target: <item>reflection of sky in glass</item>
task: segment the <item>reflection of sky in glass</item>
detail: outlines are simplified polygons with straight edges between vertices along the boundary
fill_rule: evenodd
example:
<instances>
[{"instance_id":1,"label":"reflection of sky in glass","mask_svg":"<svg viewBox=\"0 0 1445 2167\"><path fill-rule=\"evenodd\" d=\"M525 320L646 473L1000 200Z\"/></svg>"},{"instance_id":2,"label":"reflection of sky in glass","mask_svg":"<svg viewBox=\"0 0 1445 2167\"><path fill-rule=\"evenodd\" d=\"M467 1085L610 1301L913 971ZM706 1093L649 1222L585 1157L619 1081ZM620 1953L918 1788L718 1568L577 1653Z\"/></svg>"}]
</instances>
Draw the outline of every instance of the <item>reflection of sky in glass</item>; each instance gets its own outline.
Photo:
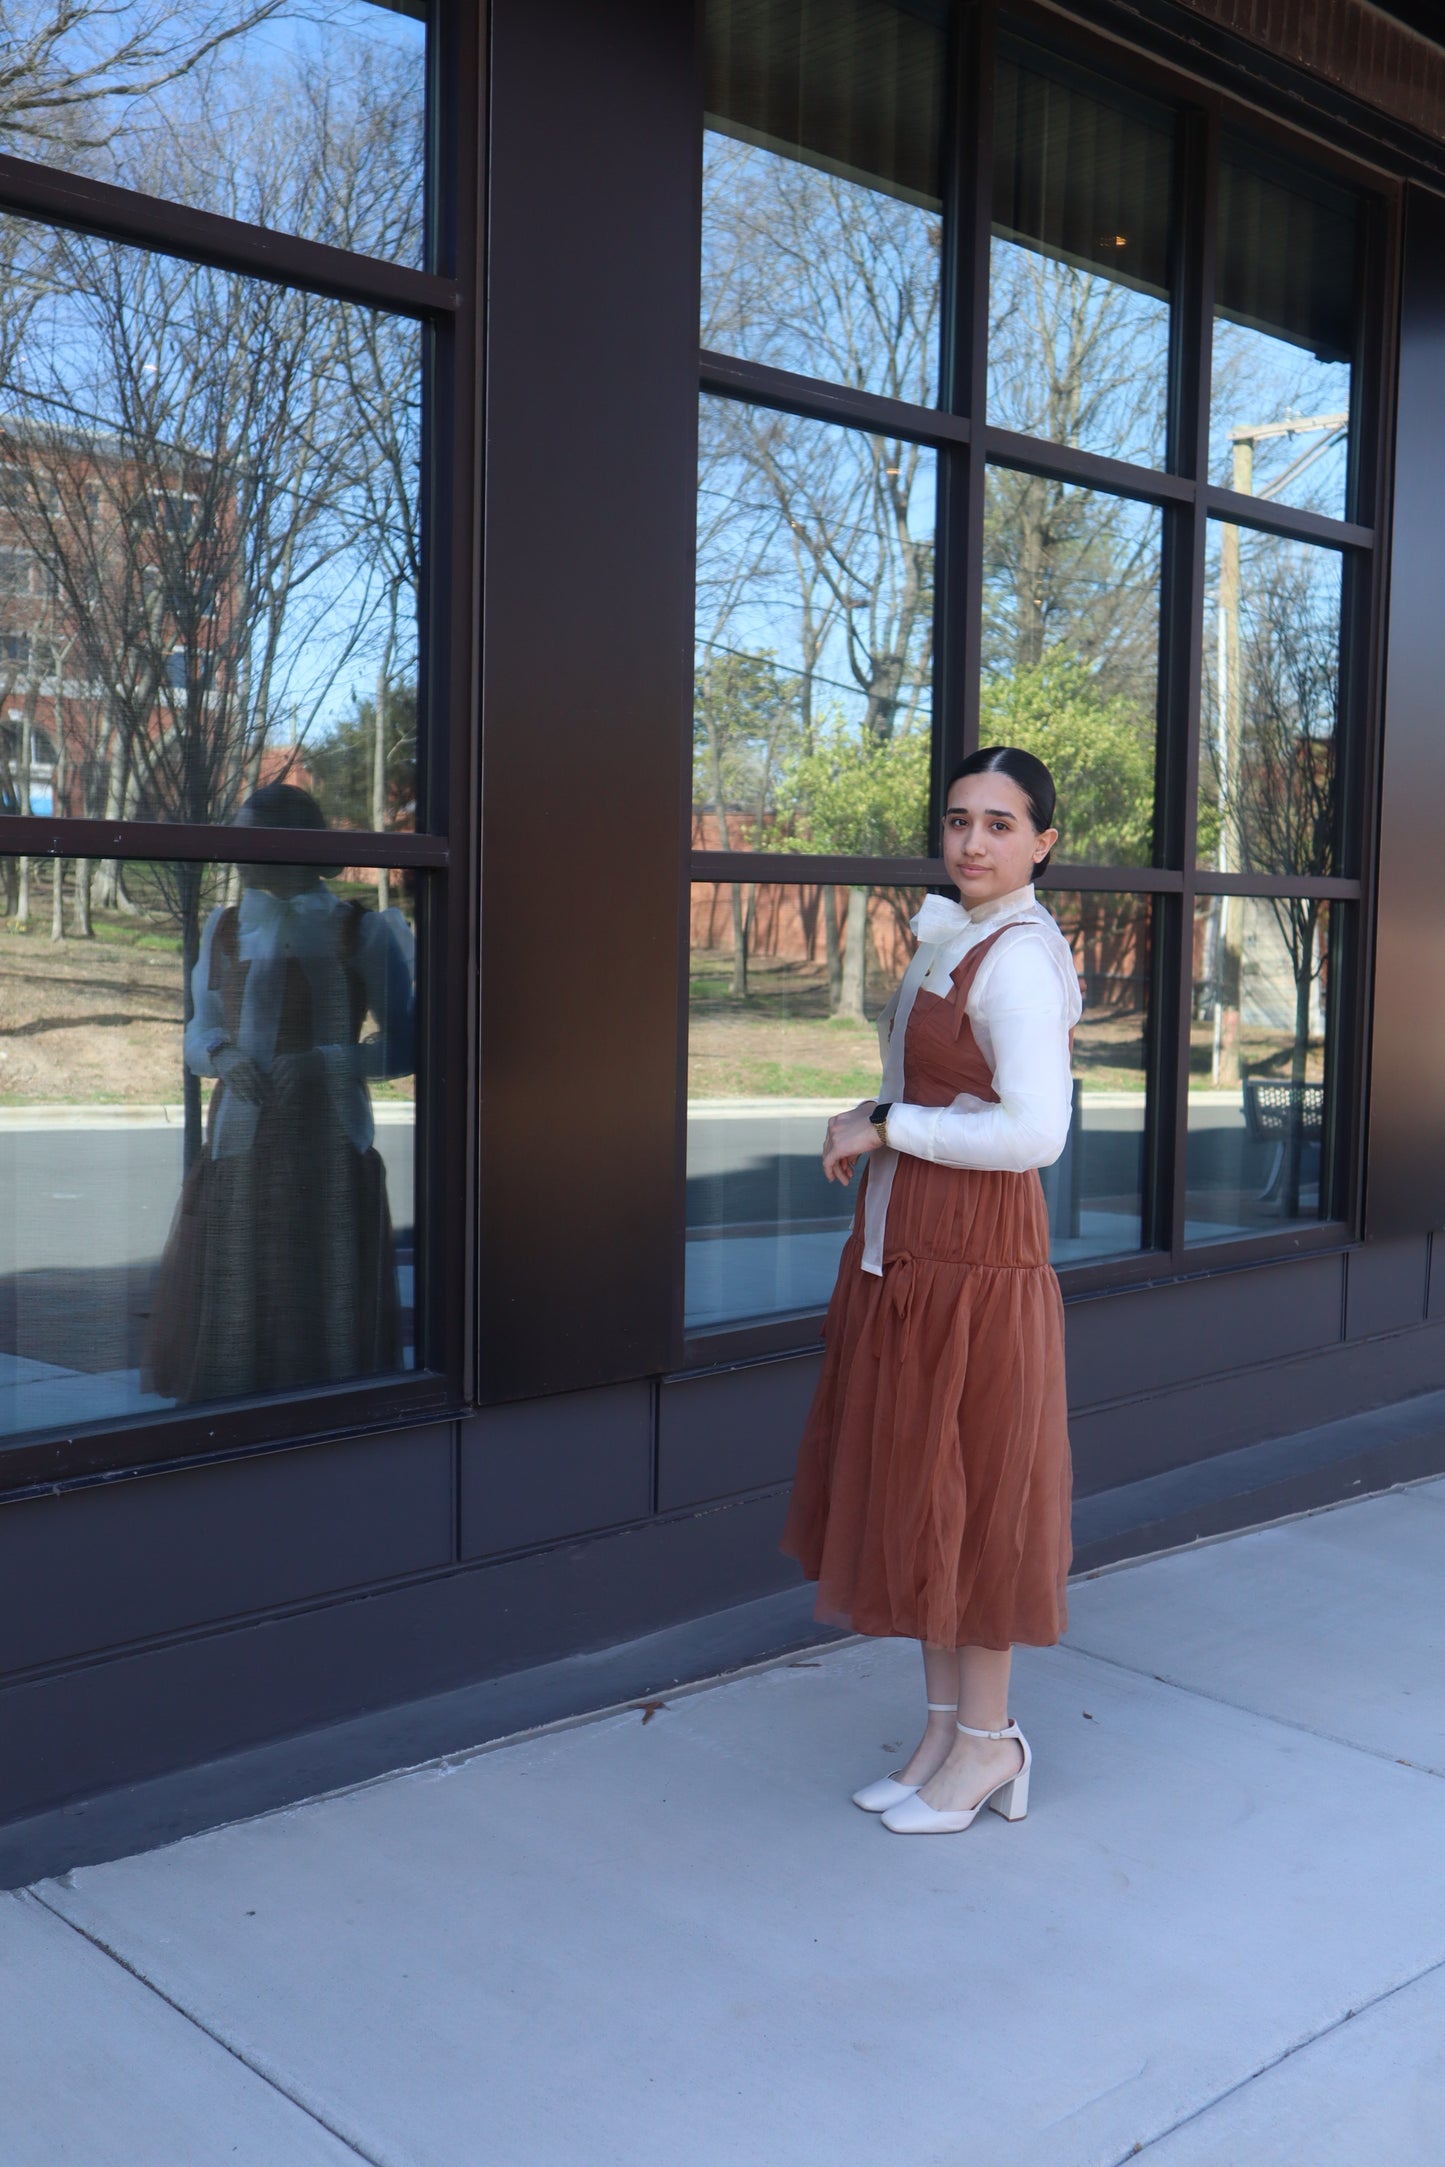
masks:
<instances>
[{"instance_id":1,"label":"reflection of sky in glass","mask_svg":"<svg viewBox=\"0 0 1445 2167\"><path fill-rule=\"evenodd\" d=\"M776 671L779 720L734 718L729 728L736 751L724 795L784 815L787 771L799 753L833 740L909 739L926 748L931 725L932 564L937 458L927 449L722 400L704 399L702 409L696 639L699 686L732 659L769 655ZM699 732L697 789L701 803L718 796L705 729ZM916 829L900 847L919 848L928 770L924 753Z\"/></svg>"},{"instance_id":2,"label":"reflection of sky in glass","mask_svg":"<svg viewBox=\"0 0 1445 2167\"><path fill-rule=\"evenodd\" d=\"M992 425L1136 463L1163 467L1166 447L1170 312L1168 302L1092 270L995 235L991 244L989 364L986 413Z\"/></svg>"},{"instance_id":3,"label":"reflection of sky in glass","mask_svg":"<svg viewBox=\"0 0 1445 2167\"><path fill-rule=\"evenodd\" d=\"M1198 862L1236 872L1331 874L1335 866L1336 779L1334 739L1338 707L1343 561L1338 551L1210 521L1207 557L1199 782Z\"/></svg>"},{"instance_id":4,"label":"reflection of sky in glass","mask_svg":"<svg viewBox=\"0 0 1445 2167\"><path fill-rule=\"evenodd\" d=\"M315 743L372 693L390 631L390 683L415 682L420 333L413 322L108 243L3 219L0 232L12 309L0 336L0 416L36 472L95 477L84 495L71 487L50 527L13 468L6 482L7 517L35 553L62 569L54 626L33 617L17 630L67 636L86 580L101 576L103 600L87 618L122 670L160 633L147 632L124 597L143 565L166 565L191 603L208 580L222 582L222 616L202 622L194 643L225 658L216 665L241 687L255 744ZM210 493L209 528L190 550L135 504L175 488L180 462L192 463L191 495ZM221 533L225 507L234 508L234 543ZM232 638L222 621L234 611L246 630Z\"/></svg>"},{"instance_id":5,"label":"reflection of sky in glass","mask_svg":"<svg viewBox=\"0 0 1445 2167\"><path fill-rule=\"evenodd\" d=\"M1346 516L1351 369L1347 362L1322 361L1303 348L1261 330L1216 318L1213 336L1210 475L1214 483L1339 518Z\"/></svg>"},{"instance_id":6,"label":"reflection of sky in glass","mask_svg":"<svg viewBox=\"0 0 1445 2167\"><path fill-rule=\"evenodd\" d=\"M30 40L26 111L15 110L0 88L0 149L226 215L412 263L420 263L426 36L423 5L395 8L365 0L226 0L123 0L119 6L85 5L68 26L42 0L22 0L5 19L11 41Z\"/></svg>"},{"instance_id":7,"label":"reflection of sky in glass","mask_svg":"<svg viewBox=\"0 0 1445 2167\"><path fill-rule=\"evenodd\" d=\"M1104 689L1144 703L1152 720L1157 670L1162 513L1151 505L993 466L987 476L985 522L985 670L1004 677L1056 650L1098 674Z\"/></svg>"},{"instance_id":8,"label":"reflection of sky in glass","mask_svg":"<svg viewBox=\"0 0 1445 2167\"><path fill-rule=\"evenodd\" d=\"M701 341L704 347L919 404L937 402L941 213L898 195L709 130L704 137Z\"/></svg>"}]
</instances>

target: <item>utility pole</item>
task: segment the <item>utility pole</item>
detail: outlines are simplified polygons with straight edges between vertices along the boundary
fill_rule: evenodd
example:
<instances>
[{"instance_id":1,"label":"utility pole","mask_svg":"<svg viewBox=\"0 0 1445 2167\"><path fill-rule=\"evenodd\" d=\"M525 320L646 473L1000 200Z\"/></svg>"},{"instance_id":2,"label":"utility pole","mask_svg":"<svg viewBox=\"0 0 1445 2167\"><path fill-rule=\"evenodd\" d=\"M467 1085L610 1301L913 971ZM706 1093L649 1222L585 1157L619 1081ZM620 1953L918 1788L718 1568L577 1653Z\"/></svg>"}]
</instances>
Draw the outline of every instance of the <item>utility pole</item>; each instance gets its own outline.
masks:
<instances>
[{"instance_id":1,"label":"utility pole","mask_svg":"<svg viewBox=\"0 0 1445 2167\"><path fill-rule=\"evenodd\" d=\"M1230 522L1222 527L1218 602L1215 761L1219 782L1218 871L1227 873L1243 871L1244 843L1240 802L1243 724L1243 688L1240 619L1241 587L1240 528ZM1241 495L1274 500L1348 432L1348 413L1288 418L1270 423L1241 425L1230 430L1232 490ZM1239 1047L1244 899L1221 896L1215 902L1214 954L1216 991L1213 1036L1212 1079L1216 1086L1235 1086L1241 1082ZM1262 491L1254 488L1254 447L1268 438L1306 435L1318 438Z\"/></svg>"}]
</instances>

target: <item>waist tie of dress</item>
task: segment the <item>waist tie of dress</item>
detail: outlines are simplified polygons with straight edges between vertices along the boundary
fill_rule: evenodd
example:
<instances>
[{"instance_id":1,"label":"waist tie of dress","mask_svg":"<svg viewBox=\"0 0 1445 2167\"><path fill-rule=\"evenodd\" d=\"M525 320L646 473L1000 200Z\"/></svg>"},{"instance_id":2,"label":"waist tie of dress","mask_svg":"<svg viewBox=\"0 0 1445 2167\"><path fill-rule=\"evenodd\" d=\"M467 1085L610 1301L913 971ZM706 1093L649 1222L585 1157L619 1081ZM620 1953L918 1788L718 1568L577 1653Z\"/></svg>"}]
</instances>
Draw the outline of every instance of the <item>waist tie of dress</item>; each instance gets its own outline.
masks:
<instances>
[{"instance_id":1,"label":"waist tie of dress","mask_svg":"<svg viewBox=\"0 0 1445 2167\"><path fill-rule=\"evenodd\" d=\"M905 1359L909 1352L913 1332L916 1288L917 1284L914 1259L906 1255L885 1263L880 1300L875 1313L872 1340L874 1354L881 1358L884 1350L884 1336L890 1318L896 1316L901 1322L900 1354Z\"/></svg>"}]
</instances>

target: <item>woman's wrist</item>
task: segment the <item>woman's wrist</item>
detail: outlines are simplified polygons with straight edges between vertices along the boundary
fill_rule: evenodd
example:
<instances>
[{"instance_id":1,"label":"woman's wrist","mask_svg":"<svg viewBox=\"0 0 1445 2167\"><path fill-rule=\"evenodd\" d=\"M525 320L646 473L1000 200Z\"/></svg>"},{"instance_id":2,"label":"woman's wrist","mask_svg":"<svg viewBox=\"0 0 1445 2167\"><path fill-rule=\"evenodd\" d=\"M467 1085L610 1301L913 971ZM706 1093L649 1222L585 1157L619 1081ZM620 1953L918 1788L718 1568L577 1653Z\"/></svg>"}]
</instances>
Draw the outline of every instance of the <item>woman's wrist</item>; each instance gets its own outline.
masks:
<instances>
[{"instance_id":1,"label":"woman's wrist","mask_svg":"<svg viewBox=\"0 0 1445 2167\"><path fill-rule=\"evenodd\" d=\"M892 1102L878 1101L874 1106L869 1116L870 1122L878 1132L880 1141L885 1148L889 1146L889 1141L887 1124L889 1115L892 1110Z\"/></svg>"}]
</instances>

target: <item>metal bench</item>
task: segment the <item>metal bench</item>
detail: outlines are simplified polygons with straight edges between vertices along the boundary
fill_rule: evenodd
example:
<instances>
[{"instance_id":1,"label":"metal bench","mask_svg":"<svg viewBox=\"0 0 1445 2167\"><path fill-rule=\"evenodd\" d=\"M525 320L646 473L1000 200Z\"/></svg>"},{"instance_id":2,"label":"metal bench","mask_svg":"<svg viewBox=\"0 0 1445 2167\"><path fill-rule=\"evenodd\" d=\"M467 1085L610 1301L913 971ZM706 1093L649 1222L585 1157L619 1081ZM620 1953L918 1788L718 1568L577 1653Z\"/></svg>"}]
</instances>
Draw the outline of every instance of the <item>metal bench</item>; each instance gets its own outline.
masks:
<instances>
[{"instance_id":1,"label":"metal bench","mask_svg":"<svg viewBox=\"0 0 1445 2167\"><path fill-rule=\"evenodd\" d=\"M1259 1193L1260 1202L1280 1203L1287 1172L1291 1212L1298 1208L1301 1158L1305 1147L1318 1147L1322 1141L1325 1088L1323 1083L1249 1076L1243 1082L1246 1131L1252 1140L1274 1145L1274 1155L1266 1183Z\"/></svg>"}]
</instances>

